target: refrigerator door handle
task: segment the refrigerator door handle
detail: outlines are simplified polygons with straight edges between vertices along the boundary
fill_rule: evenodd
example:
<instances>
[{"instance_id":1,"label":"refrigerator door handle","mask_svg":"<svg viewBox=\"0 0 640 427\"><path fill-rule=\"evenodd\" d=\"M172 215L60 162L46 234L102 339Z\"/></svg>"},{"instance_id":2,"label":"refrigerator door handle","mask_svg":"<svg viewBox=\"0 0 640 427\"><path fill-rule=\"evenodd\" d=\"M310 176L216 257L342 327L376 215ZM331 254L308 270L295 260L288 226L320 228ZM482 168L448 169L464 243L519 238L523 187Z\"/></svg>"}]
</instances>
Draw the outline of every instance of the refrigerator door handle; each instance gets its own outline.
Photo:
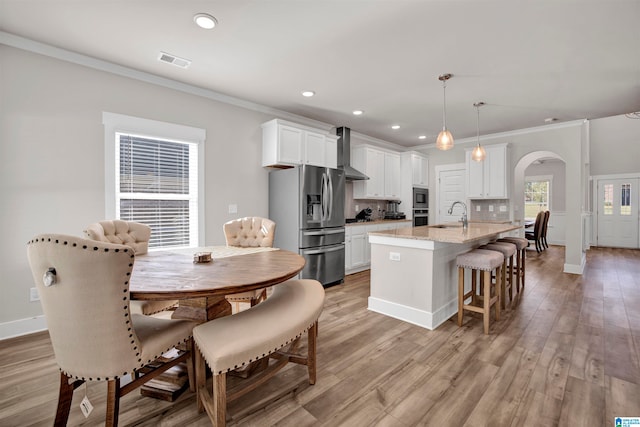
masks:
<instances>
[{"instance_id":1,"label":"refrigerator door handle","mask_svg":"<svg viewBox=\"0 0 640 427\"><path fill-rule=\"evenodd\" d=\"M304 255L313 255L326 253L344 250L344 245L338 245L340 246L336 246L324 249L303 250L300 252Z\"/></svg>"},{"instance_id":2,"label":"refrigerator door handle","mask_svg":"<svg viewBox=\"0 0 640 427\"><path fill-rule=\"evenodd\" d=\"M343 233L345 232L345 228L340 228L340 229L316 231L303 231L303 236L312 236L327 235Z\"/></svg>"},{"instance_id":3,"label":"refrigerator door handle","mask_svg":"<svg viewBox=\"0 0 640 427\"><path fill-rule=\"evenodd\" d=\"M321 205L321 221L324 222L326 217L326 174L322 173L321 186L321 201L320 199Z\"/></svg>"},{"instance_id":4,"label":"refrigerator door handle","mask_svg":"<svg viewBox=\"0 0 640 427\"><path fill-rule=\"evenodd\" d=\"M330 173L327 173L328 180L329 198L329 203L327 219L329 219L333 218L333 200L334 196L333 191L333 184L332 180L331 175Z\"/></svg>"}]
</instances>

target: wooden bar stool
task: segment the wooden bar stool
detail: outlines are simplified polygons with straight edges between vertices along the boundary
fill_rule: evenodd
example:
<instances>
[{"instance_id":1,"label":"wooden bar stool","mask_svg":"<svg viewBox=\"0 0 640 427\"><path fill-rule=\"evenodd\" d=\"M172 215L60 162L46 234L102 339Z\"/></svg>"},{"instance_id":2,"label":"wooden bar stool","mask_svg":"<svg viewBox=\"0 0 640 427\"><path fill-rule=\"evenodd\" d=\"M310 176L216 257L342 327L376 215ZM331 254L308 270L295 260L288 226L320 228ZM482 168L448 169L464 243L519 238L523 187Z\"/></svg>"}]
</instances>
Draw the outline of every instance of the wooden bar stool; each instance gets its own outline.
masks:
<instances>
[{"instance_id":1,"label":"wooden bar stool","mask_svg":"<svg viewBox=\"0 0 640 427\"><path fill-rule=\"evenodd\" d=\"M514 278L513 274L514 270L514 256L517 252L515 244L504 242L493 242L479 247L478 249L484 249L499 252L502 254L504 259L502 267L500 285L501 283L501 309L506 309L506 299L507 291L508 289L509 299L512 304L513 302Z\"/></svg>"},{"instance_id":2,"label":"wooden bar stool","mask_svg":"<svg viewBox=\"0 0 640 427\"><path fill-rule=\"evenodd\" d=\"M464 313L464 309L483 314L484 333L489 334L489 317L491 307L495 305L495 320L500 319L501 280L501 268L504 261L504 257L501 253L493 251L480 249L477 249L457 256L456 260L458 268L458 325L462 326ZM477 303L476 286L476 271L483 271L484 273L481 278L481 283L484 295L482 301L482 306L474 305ZM464 289L464 283L465 269L471 269L472 284L471 291L465 294ZM491 291L492 283L491 276L494 269L496 273L496 283L494 296L492 296ZM464 303L468 298L472 298L470 305Z\"/></svg>"},{"instance_id":3,"label":"wooden bar stool","mask_svg":"<svg viewBox=\"0 0 640 427\"><path fill-rule=\"evenodd\" d=\"M525 285L525 261L526 249L529 245L529 241L527 239L519 237L505 237L498 239L498 242L504 242L511 243L515 244L517 249L515 275L516 273L516 290L519 296L521 291L520 288L524 289Z\"/></svg>"}]
</instances>

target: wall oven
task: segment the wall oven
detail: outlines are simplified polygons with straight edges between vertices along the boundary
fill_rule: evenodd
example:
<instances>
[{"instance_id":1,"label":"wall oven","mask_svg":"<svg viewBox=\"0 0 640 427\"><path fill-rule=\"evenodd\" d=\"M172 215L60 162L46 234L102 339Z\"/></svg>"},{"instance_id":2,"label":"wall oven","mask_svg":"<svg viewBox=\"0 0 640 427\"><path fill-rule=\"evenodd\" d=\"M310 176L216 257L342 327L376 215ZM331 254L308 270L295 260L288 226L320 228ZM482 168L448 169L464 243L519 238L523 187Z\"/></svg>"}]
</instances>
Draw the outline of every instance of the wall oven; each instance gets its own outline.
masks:
<instances>
[{"instance_id":1,"label":"wall oven","mask_svg":"<svg viewBox=\"0 0 640 427\"><path fill-rule=\"evenodd\" d=\"M429 198L428 189L421 188L417 188L413 187L413 209L428 209L429 205Z\"/></svg>"},{"instance_id":2,"label":"wall oven","mask_svg":"<svg viewBox=\"0 0 640 427\"><path fill-rule=\"evenodd\" d=\"M421 226L428 225L428 209L414 209L413 212L413 226L416 227Z\"/></svg>"}]
</instances>

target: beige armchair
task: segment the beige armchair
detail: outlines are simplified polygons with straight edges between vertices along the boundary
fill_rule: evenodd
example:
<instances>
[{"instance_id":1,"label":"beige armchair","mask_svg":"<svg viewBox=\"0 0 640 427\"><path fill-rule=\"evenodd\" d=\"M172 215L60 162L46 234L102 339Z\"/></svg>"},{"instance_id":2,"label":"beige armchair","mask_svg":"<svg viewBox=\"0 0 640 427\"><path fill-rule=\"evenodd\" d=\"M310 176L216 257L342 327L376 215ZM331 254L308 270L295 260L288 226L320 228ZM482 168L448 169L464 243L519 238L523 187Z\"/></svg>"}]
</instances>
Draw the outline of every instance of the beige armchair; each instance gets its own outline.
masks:
<instances>
[{"instance_id":1,"label":"beige armchair","mask_svg":"<svg viewBox=\"0 0 640 427\"><path fill-rule=\"evenodd\" d=\"M135 259L132 248L124 245L94 241L72 236L51 234L38 236L28 242L27 253L34 281L39 293L56 360L61 372L58 406L54 425L67 425L74 390L86 381L108 381L106 425L117 425L119 398L180 362L187 362L190 384L193 390L192 330L196 323L183 320L163 319L131 313L129 306L129 282ZM181 343L187 343L187 349L165 363L157 358ZM120 378L133 371L132 381L121 387ZM155 361L154 365L161 363L157 368L145 366Z\"/></svg>"},{"instance_id":2,"label":"beige armchair","mask_svg":"<svg viewBox=\"0 0 640 427\"><path fill-rule=\"evenodd\" d=\"M265 218L257 217L246 217L227 222L223 225L223 229L227 246L248 247L272 247L274 240L276 224L274 221ZM252 307L267 298L267 287L259 290L243 292L225 296L230 303L235 303L236 309L238 313L241 302L248 302Z\"/></svg>"},{"instance_id":3,"label":"beige armchair","mask_svg":"<svg viewBox=\"0 0 640 427\"><path fill-rule=\"evenodd\" d=\"M151 229L148 225L135 222L119 220L105 220L89 225L84 231L86 237L90 239L102 242L121 244L131 247L136 255L142 255L148 253L148 245L151 235ZM132 313L148 315L156 314L176 306L179 302L176 300L158 301L131 301L131 309Z\"/></svg>"}]
</instances>

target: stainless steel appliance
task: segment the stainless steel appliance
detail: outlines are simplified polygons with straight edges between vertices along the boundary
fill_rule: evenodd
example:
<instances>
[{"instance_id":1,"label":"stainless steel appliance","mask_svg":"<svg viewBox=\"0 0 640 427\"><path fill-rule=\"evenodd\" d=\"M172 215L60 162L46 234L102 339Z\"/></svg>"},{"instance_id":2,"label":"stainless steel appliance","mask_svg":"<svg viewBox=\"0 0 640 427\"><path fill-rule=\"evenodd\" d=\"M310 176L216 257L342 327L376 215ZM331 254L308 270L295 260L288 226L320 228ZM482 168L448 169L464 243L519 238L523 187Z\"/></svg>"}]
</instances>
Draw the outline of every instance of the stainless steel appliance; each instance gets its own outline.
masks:
<instances>
[{"instance_id":1,"label":"stainless steel appliance","mask_svg":"<svg viewBox=\"0 0 640 427\"><path fill-rule=\"evenodd\" d=\"M428 209L414 209L413 212L413 226L415 227L419 226L428 225Z\"/></svg>"},{"instance_id":2,"label":"stainless steel appliance","mask_svg":"<svg viewBox=\"0 0 640 427\"><path fill-rule=\"evenodd\" d=\"M338 127L335 132L339 137L337 143L337 162L338 168L344 170L345 174L345 179L353 181L356 180L367 180L370 178L350 165L350 128L346 127Z\"/></svg>"},{"instance_id":3,"label":"stainless steel appliance","mask_svg":"<svg viewBox=\"0 0 640 427\"><path fill-rule=\"evenodd\" d=\"M300 272L300 278L310 278L318 280L325 286L340 283L344 280L345 254L345 226L344 208L345 186L345 172L340 169L334 169L303 165L295 168L273 171L269 175L269 218L276 222L274 246L300 253L306 260L305 268Z\"/></svg>"},{"instance_id":4,"label":"stainless steel appliance","mask_svg":"<svg viewBox=\"0 0 640 427\"><path fill-rule=\"evenodd\" d=\"M399 211L399 206L401 202L402 201L389 201L387 204L386 210L384 216L385 219L405 219L406 215L402 212Z\"/></svg>"},{"instance_id":5,"label":"stainless steel appliance","mask_svg":"<svg viewBox=\"0 0 640 427\"><path fill-rule=\"evenodd\" d=\"M413 209L429 209L429 196L428 189L413 187Z\"/></svg>"},{"instance_id":6,"label":"stainless steel appliance","mask_svg":"<svg viewBox=\"0 0 640 427\"><path fill-rule=\"evenodd\" d=\"M429 198L428 189L413 187L413 226L416 227L417 226L428 225L429 203Z\"/></svg>"}]
</instances>

